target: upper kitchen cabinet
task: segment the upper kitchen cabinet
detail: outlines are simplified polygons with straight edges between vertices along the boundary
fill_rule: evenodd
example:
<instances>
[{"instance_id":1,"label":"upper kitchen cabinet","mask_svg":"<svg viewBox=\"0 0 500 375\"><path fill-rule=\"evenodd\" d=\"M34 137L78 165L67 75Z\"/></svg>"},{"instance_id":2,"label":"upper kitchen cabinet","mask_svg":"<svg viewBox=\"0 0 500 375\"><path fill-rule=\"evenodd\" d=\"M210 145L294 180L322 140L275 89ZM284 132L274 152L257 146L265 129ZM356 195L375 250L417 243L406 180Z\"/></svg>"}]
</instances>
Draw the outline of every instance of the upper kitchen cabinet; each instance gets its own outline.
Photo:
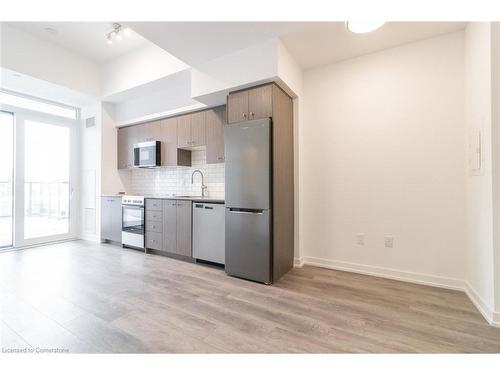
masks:
<instances>
[{"instance_id":1,"label":"upper kitchen cabinet","mask_svg":"<svg viewBox=\"0 0 500 375\"><path fill-rule=\"evenodd\" d=\"M180 148L185 148L190 147L191 137L191 114L180 116L177 119L177 146Z\"/></svg>"},{"instance_id":2,"label":"upper kitchen cabinet","mask_svg":"<svg viewBox=\"0 0 500 375\"><path fill-rule=\"evenodd\" d=\"M158 139L161 141L161 166L191 166L191 151L180 149L178 147L178 118L174 117L160 121L160 135Z\"/></svg>"},{"instance_id":3,"label":"upper kitchen cabinet","mask_svg":"<svg viewBox=\"0 0 500 375\"><path fill-rule=\"evenodd\" d=\"M202 111L178 117L178 148L190 148L202 146L206 145L206 124L205 111Z\"/></svg>"},{"instance_id":4,"label":"upper kitchen cabinet","mask_svg":"<svg viewBox=\"0 0 500 375\"><path fill-rule=\"evenodd\" d=\"M223 129L225 122L226 114L225 107L219 107L206 111L206 160L207 164L221 163L225 161L224 154L224 140Z\"/></svg>"},{"instance_id":5,"label":"upper kitchen cabinet","mask_svg":"<svg viewBox=\"0 0 500 375\"><path fill-rule=\"evenodd\" d=\"M273 85L265 85L267 86L262 86L248 90L248 119L251 120L256 119L267 118L272 116L272 107L273 109L272 97Z\"/></svg>"},{"instance_id":6,"label":"upper kitchen cabinet","mask_svg":"<svg viewBox=\"0 0 500 375\"><path fill-rule=\"evenodd\" d=\"M136 143L142 142L155 141L159 140L161 132L160 127L160 121L155 121L146 123L135 126L136 127L137 134L136 139Z\"/></svg>"},{"instance_id":7,"label":"upper kitchen cabinet","mask_svg":"<svg viewBox=\"0 0 500 375\"><path fill-rule=\"evenodd\" d=\"M136 126L126 127L118 128L117 133L117 165L118 169L123 169L132 168L134 164L134 153L133 149L134 145L138 140L138 130Z\"/></svg>"},{"instance_id":8,"label":"upper kitchen cabinet","mask_svg":"<svg viewBox=\"0 0 500 375\"><path fill-rule=\"evenodd\" d=\"M238 91L240 92L230 93L227 100L227 111L228 123L234 123L248 120L248 91Z\"/></svg>"},{"instance_id":9,"label":"upper kitchen cabinet","mask_svg":"<svg viewBox=\"0 0 500 375\"><path fill-rule=\"evenodd\" d=\"M200 112L196 112L191 115L191 147L197 147L201 146L206 145L206 111L202 111Z\"/></svg>"},{"instance_id":10,"label":"upper kitchen cabinet","mask_svg":"<svg viewBox=\"0 0 500 375\"><path fill-rule=\"evenodd\" d=\"M128 128L118 128L117 131L117 169L126 169L128 162Z\"/></svg>"},{"instance_id":11,"label":"upper kitchen cabinet","mask_svg":"<svg viewBox=\"0 0 500 375\"><path fill-rule=\"evenodd\" d=\"M228 123L232 123L263 118L271 117L273 105L272 101L273 93L273 85L271 84L246 90L230 93L227 100L228 112Z\"/></svg>"}]
</instances>

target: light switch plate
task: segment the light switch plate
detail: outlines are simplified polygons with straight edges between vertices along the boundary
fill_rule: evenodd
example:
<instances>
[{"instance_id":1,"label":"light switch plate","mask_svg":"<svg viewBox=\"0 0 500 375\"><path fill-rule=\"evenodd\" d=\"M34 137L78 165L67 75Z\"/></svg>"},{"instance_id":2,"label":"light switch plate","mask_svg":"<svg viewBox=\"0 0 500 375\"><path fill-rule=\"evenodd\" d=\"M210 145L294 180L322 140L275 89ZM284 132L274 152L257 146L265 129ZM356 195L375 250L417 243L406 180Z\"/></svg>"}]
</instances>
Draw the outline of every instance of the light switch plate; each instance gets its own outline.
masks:
<instances>
[{"instance_id":1,"label":"light switch plate","mask_svg":"<svg viewBox=\"0 0 500 375\"><path fill-rule=\"evenodd\" d=\"M385 237L384 235L384 239L385 247L388 248L393 248L394 244L394 237L391 235L386 235Z\"/></svg>"},{"instance_id":2,"label":"light switch plate","mask_svg":"<svg viewBox=\"0 0 500 375\"><path fill-rule=\"evenodd\" d=\"M356 244L359 245L364 245L365 243L365 234L363 233L357 233L356 236Z\"/></svg>"},{"instance_id":3,"label":"light switch plate","mask_svg":"<svg viewBox=\"0 0 500 375\"><path fill-rule=\"evenodd\" d=\"M482 144L482 133L480 129L473 129L470 134L469 139L469 150L468 154L469 164L469 173L472 175L483 175L483 167Z\"/></svg>"}]
</instances>

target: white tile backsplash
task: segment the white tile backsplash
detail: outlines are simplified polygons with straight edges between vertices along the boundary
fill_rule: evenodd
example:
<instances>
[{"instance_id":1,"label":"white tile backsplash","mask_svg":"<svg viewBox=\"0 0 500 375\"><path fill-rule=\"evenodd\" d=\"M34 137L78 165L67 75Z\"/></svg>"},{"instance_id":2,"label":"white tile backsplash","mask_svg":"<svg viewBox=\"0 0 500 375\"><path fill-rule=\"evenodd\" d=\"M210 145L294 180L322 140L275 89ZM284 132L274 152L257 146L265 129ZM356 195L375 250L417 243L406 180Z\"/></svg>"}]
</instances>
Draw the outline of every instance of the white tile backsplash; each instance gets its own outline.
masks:
<instances>
[{"instance_id":1,"label":"white tile backsplash","mask_svg":"<svg viewBox=\"0 0 500 375\"><path fill-rule=\"evenodd\" d=\"M203 173L209 197L220 198L224 198L224 164L206 164L206 154L205 150L192 151L192 167L165 167L150 169L132 169L129 190L133 194L147 196L195 195L201 195L201 176L197 173L194 178L194 184L191 184L191 176L194 170L198 169Z\"/></svg>"}]
</instances>

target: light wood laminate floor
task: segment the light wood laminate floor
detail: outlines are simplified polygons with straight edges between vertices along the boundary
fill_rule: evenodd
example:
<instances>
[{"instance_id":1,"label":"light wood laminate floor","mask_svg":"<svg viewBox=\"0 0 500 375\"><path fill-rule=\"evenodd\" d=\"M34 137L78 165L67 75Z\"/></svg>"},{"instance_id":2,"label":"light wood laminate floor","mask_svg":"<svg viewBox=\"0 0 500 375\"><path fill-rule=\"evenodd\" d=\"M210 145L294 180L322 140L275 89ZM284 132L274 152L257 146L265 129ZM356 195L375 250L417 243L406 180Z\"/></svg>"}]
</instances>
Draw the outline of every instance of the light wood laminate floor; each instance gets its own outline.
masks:
<instances>
[{"instance_id":1,"label":"light wood laminate floor","mask_svg":"<svg viewBox=\"0 0 500 375\"><path fill-rule=\"evenodd\" d=\"M25 250L0 253L0 291L1 347L6 348L52 348L67 349L71 352L138 353L182 353L257 352L272 353L295 352L321 353L366 352L383 353L406 352L500 352L500 329L489 326L464 293L344 272L311 267L293 270L273 286L266 286L226 276L222 270L112 246L80 241L76 241Z\"/></svg>"}]
</instances>

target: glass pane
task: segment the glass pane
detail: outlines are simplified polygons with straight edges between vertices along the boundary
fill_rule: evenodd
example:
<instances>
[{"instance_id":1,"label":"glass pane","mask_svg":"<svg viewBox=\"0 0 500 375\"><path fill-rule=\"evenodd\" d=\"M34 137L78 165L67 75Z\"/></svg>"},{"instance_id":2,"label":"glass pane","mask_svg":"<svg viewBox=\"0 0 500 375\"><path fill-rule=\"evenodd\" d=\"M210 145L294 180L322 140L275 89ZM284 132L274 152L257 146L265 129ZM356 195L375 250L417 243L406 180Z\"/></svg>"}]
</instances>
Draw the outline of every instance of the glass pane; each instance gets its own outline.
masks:
<instances>
[{"instance_id":1,"label":"glass pane","mask_svg":"<svg viewBox=\"0 0 500 375\"><path fill-rule=\"evenodd\" d=\"M0 91L0 103L10 105L17 107L31 110L50 114L64 117L73 119L77 119L77 110L74 108L62 106L56 104L52 104L37 100L20 96L15 95L5 92Z\"/></svg>"},{"instance_id":2,"label":"glass pane","mask_svg":"<svg viewBox=\"0 0 500 375\"><path fill-rule=\"evenodd\" d=\"M35 121L25 121L25 196L24 235L25 239L69 233L69 199L70 151L69 147L70 137L69 128L54 125Z\"/></svg>"},{"instance_id":3,"label":"glass pane","mask_svg":"<svg viewBox=\"0 0 500 375\"><path fill-rule=\"evenodd\" d=\"M13 210L13 137L13 127L14 129L13 115L5 112L0 112L0 247L12 246Z\"/></svg>"}]
</instances>

